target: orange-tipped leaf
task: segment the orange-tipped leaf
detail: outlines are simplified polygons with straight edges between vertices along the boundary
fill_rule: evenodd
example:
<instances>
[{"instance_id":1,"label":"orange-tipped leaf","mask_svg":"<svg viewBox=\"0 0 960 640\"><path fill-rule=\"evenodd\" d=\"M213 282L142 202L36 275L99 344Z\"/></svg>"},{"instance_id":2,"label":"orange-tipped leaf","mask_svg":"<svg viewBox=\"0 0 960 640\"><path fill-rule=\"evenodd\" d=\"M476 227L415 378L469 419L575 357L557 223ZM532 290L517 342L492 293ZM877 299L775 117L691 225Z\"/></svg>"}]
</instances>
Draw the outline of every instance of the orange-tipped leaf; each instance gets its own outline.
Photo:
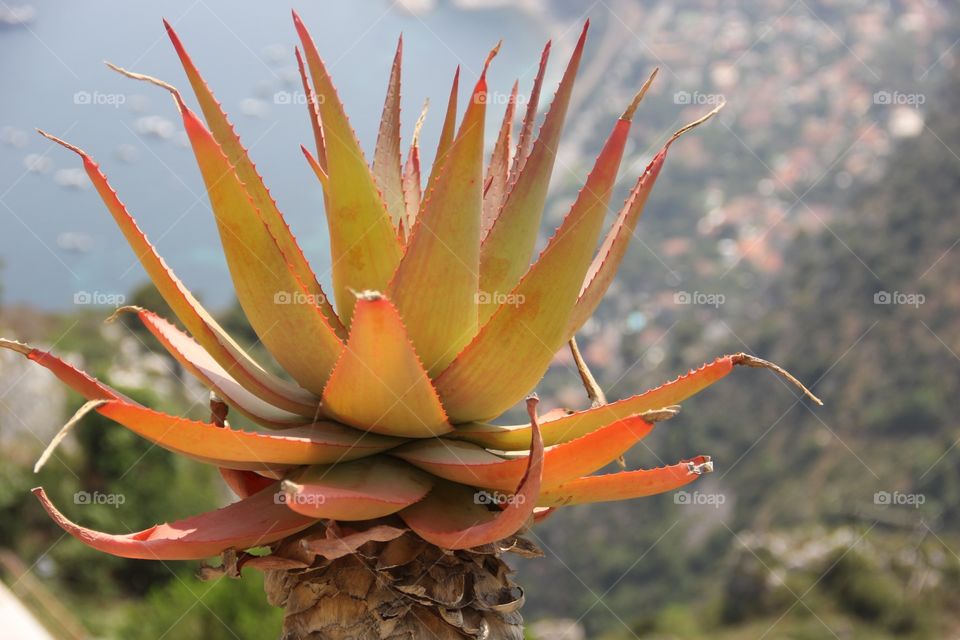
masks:
<instances>
[{"instance_id":1,"label":"orange-tipped leaf","mask_svg":"<svg viewBox=\"0 0 960 640\"><path fill-rule=\"evenodd\" d=\"M648 470L625 471L616 473L584 477L542 491L538 500L538 507L556 507L598 502L626 500L654 495L674 490L694 481L713 468L709 456L700 456L679 463Z\"/></svg>"},{"instance_id":2,"label":"orange-tipped leaf","mask_svg":"<svg viewBox=\"0 0 960 640\"><path fill-rule=\"evenodd\" d=\"M390 453L436 476L462 484L511 491L525 471L527 455L509 458L497 455L471 443L441 438L406 444ZM619 457L650 432L654 426L639 416L633 416L610 424L581 438L547 449L544 456L543 487L549 487L593 472Z\"/></svg>"},{"instance_id":3,"label":"orange-tipped leaf","mask_svg":"<svg viewBox=\"0 0 960 640\"><path fill-rule=\"evenodd\" d=\"M190 333L212 357L242 385L260 398L280 408L306 416L315 415L319 399L315 395L269 373L258 364L228 335L167 266L135 222L95 162L82 150L48 134L40 132L46 137L77 153L82 158L85 171L142 265L161 295Z\"/></svg>"},{"instance_id":4,"label":"orange-tipped leaf","mask_svg":"<svg viewBox=\"0 0 960 640\"><path fill-rule=\"evenodd\" d=\"M324 414L361 429L390 435L423 438L442 434L451 430L438 396L426 371L416 354L397 311L388 300L379 294L365 293L358 300L346 347L322 395Z\"/></svg>"},{"instance_id":5,"label":"orange-tipped leaf","mask_svg":"<svg viewBox=\"0 0 960 640\"><path fill-rule=\"evenodd\" d=\"M447 154L444 164L418 215L406 252L390 284L389 294L403 318L416 349L431 375L438 374L477 333L480 228L482 200L484 124L486 108L486 68L497 49L490 54L473 93L456 138Z\"/></svg>"},{"instance_id":6,"label":"orange-tipped leaf","mask_svg":"<svg viewBox=\"0 0 960 640\"><path fill-rule=\"evenodd\" d=\"M584 27L536 141L506 198L505 202L482 243L481 254L480 290L489 294L489 301L480 308L481 324L497 310L497 299L513 289L527 270L534 250L561 134L575 79L584 47L589 21Z\"/></svg>"}]
</instances>

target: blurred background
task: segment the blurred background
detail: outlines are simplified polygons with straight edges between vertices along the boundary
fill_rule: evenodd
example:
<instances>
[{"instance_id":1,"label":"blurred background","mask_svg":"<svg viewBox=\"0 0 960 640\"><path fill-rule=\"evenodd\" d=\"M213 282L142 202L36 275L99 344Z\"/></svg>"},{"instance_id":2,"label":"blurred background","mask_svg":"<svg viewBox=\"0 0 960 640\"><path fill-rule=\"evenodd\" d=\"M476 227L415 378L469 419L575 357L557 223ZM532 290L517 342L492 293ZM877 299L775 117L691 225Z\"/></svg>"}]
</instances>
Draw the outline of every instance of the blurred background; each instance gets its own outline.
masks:
<instances>
[{"instance_id":1,"label":"blurred background","mask_svg":"<svg viewBox=\"0 0 960 640\"><path fill-rule=\"evenodd\" d=\"M491 70L491 136L515 78L525 99L545 40L554 41L543 103L550 97L585 18L592 23L542 231L544 241L577 192L611 124L655 65L661 73L637 115L615 206L671 132L726 100L722 115L674 145L616 283L579 341L610 399L633 395L724 353L746 351L784 364L826 402L815 409L766 372L742 370L684 405L683 412L627 456L628 468L653 467L702 453L714 456L717 471L685 491L636 501L564 510L533 532L546 557L517 562L530 638L793 638L960 638L960 433L956 413L960 384L960 220L956 203L960 197L960 24L955 3L933 0L520 0L370 0L345 3L300 3L365 149L372 150L396 38L404 36L404 141L408 141L424 98L432 102L422 138L424 163L431 161L452 73L461 64L464 96L491 45L505 39ZM294 32L286 6L220 0L74 3L0 1L0 334L46 346L152 406L202 418L205 393L135 325L102 323L114 306L137 303L165 314L166 309L72 156L33 133L39 126L92 152L162 255L246 346L256 340L238 311L201 181L167 93L107 71L102 60L186 85L159 19L170 19L225 107L317 271L329 262L320 188L296 147L311 137L293 57ZM42 483L70 516L92 527L124 532L217 506L229 498L214 470L168 455L92 414L37 477L30 471L38 453L81 401L39 368L6 351L0 354L0 612L9 638L276 638L281 614L265 604L258 575L201 583L193 563L165 564L123 560L91 552L52 525L27 489ZM546 408L589 404L566 353L561 353L538 390ZM123 494L123 504L86 504L77 491Z\"/></svg>"}]
</instances>

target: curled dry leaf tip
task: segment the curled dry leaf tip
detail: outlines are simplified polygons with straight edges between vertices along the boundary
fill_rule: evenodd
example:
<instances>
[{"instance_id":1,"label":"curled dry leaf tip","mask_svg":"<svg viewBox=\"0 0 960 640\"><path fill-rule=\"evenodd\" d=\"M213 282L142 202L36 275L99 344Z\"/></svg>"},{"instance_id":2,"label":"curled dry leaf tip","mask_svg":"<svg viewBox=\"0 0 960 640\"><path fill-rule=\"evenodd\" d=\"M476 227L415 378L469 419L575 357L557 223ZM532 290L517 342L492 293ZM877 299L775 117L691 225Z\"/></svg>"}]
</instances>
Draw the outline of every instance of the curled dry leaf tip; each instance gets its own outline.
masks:
<instances>
[{"instance_id":1,"label":"curled dry leaf tip","mask_svg":"<svg viewBox=\"0 0 960 640\"><path fill-rule=\"evenodd\" d=\"M649 423L654 423L666 421L676 416L680 411L681 407L677 405L670 406L655 410L646 411L639 414L643 420Z\"/></svg>"},{"instance_id":2,"label":"curled dry leaf tip","mask_svg":"<svg viewBox=\"0 0 960 640\"><path fill-rule=\"evenodd\" d=\"M30 346L22 342L5 339L0 339L0 347L21 353L23 355L27 355L33 350Z\"/></svg>"},{"instance_id":3,"label":"curled dry leaf tip","mask_svg":"<svg viewBox=\"0 0 960 640\"><path fill-rule=\"evenodd\" d=\"M656 67L634 97L630 104L621 116L621 120L631 120L636 110L653 82L659 71L659 67Z\"/></svg>"},{"instance_id":4,"label":"curled dry leaf tip","mask_svg":"<svg viewBox=\"0 0 960 640\"><path fill-rule=\"evenodd\" d=\"M668 145L675 141L684 134L709 120L720 112L725 106L727 102L723 101L712 110L703 116L692 122L682 127L673 134L667 143Z\"/></svg>"},{"instance_id":5,"label":"curled dry leaf tip","mask_svg":"<svg viewBox=\"0 0 960 640\"><path fill-rule=\"evenodd\" d=\"M732 357L734 364L749 367L767 369L772 371L800 390L806 396L816 404L822 406L823 402L795 377L786 370L776 364L745 353L739 353Z\"/></svg>"},{"instance_id":6,"label":"curled dry leaf tip","mask_svg":"<svg viewBox=\"0 0 960 640\"><path fill-rule=\"evenodd\" d=\"M126 305L118 308L109 316L103 321L106 323L114 323L122 314L129 313L137 314L146 310L144 308L136 305Z\"/></svg>"}]
</instances>

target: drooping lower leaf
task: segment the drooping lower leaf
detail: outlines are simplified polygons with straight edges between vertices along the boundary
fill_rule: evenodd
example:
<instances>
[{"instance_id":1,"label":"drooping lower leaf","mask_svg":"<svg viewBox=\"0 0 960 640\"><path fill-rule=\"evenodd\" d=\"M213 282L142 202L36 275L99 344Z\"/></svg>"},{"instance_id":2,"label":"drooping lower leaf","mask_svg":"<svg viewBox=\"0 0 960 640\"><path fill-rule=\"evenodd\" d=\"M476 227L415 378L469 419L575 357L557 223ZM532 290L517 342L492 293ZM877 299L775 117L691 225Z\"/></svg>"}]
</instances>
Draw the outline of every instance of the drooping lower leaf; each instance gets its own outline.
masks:
<instances>
[{"instance_id":1,"label":"drooping lower leaf","mask_svg":"<svg viewBox=\"0 0 960 640\"><path fill-rule=\"evenodd\" d=\"M273 478L269 478L248 470L241 470L226 468L219 468L219 472L223 480L238 497L245 498L257 493L276 482Z\"/></svg>"},{"instance_id":2,"label":"drooping lower leaf","mask_svg":"<svg viewBox=\"0 0 960 640\"><path fill-rule=\"evenodd\" d=\"M489 495L466 486L439 481L425 499L401 511L400 516L409 527L427 542L446 549L465 549L495 542L514 534L530 521L540 491L544 466L544 449L536 424L535 401L527 402L532 422L532 440L524 474L510 496L506 496L505 506L502 510L490 509L487 505L501 502L487 499Z\"/></svg>"},{"instance_id":3,"label":"drooping lower leaf","mask_svg":"<svg viewBox=\"0 0 960 640\"><path fill-rule=\"evenodd\" d=\"M623 500L644 497L674 490L696 480L713 469L709 456L699 456L690 460L685 460L676 464L648 470L625 471L616 473L579 478L542 491L538 500L538 507L557 507L588 503Z\"/></svg>"},{"instance_id":4,"label":"drooping lower leaf","mask_svg":"<svg viewBox=\"0 0 960 640\"><path fill-rule=\"evenodd\" d=\"M315 523L314 519L293 512L277 499L278 486L275 482L272 486L221 509L193 516L171 523L159 524L139 532L124 534L108 534L77 525L56 509L41 487L32 490L50 516L62 529L86 545L105 553L120 557L149 560L196 560L215 556L229 549L240 550L269 544L305 529Z\"/></svg>"},{"instance_id":5,"label":"drooping lower leaf","mask_svg":"<svg viewBox=\"0 0 960 640\"><path fill-rule=\"evenodd\" d=\"M315 465L293 473L282 484L288 507L297 512L314 518L341 521L371 520L389 515L422 499L434 483L429 475L399 460L384 456L373 457L330 465Z\"/></svg>"}]
</instances>

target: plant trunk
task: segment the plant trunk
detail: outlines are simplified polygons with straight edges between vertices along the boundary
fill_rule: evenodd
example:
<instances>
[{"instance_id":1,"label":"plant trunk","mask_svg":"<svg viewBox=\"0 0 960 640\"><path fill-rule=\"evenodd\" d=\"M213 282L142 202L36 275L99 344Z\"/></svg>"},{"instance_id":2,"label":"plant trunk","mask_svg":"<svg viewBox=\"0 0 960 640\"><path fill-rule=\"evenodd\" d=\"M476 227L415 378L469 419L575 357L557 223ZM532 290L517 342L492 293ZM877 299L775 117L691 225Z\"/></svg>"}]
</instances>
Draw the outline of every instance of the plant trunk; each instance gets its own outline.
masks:
<instances>
[{"instance_id":1,"label":"plant trunk","mask_svg":"<svg viewBox=\"0 0 960 640\"><path fill-rule=\"evenodd\" d=\"M411 532L397 529L392 540L380 541L369 535L357 542L356 532L341 536L336 524L328 526L320 539L313 533L312 542L323 548L311 547L311 537L285 541L271 556L300 562L301 566L272 568L265 562L265 589L270 603L286 610L281 640L392 640L447 639L523 640L522 620L519 610L523 603L523 592L510 579L511 570L501 556L507 549L524 555L540 555L538 550L521 538L481 548L453 552L433 546Z\"/></svg>"}]
</instances>

